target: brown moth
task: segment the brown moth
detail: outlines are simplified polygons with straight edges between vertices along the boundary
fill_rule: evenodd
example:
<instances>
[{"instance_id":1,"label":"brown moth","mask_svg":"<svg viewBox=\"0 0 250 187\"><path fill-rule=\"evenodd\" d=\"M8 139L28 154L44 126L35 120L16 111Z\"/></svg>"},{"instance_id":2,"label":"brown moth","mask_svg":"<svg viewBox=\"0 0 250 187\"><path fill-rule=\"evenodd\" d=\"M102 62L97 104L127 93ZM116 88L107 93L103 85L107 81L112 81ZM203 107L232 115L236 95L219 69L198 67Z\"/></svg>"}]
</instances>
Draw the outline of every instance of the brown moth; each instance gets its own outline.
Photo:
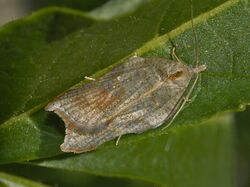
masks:
<instances>
[{"instance_id":1,"label":"brown moth","mask_svg":"<svg viewBox=\"0 0 250 187\"><path fill-rule=\"evenodd\" d=\"M141 133L158 127L176 114L185 101L186 96L184 95L193 77L198 75L199 72L204 71L206 67L203 65L192 68L178 61L174 61L163 58L152 58L132 57L124 63L116 67L104 76L84 85L80 88L71 90L58 97L47 105L45 110L49 111L53 111L62 118L66 125L66 134L64 142L61 146L62 151L79 153L93 150L103 143L129 133Z\"/></svg>"},{"instance_id":2,"label":"brown moth","mask_svg":"<svg viewBox=\"0 0 250 187\"><path fill-rule=\"evenodd\" d=\"M141 133L161 126L165 121L170 120L166 127L170 125L173 120L178 114L188 99L198 79L200 73L206 69L206 65L198 65L198 48L196 48L196 67L191 67L186 65L180 61L173 51L176 61L171 60L164 58L151 58L133 57L121 64L115 67L109 72L103 76L89 83L85 84L80 88L70 90L57 98L46 106L45 110L49 111L53 111L62 118L66 126L66 133L63 144L61 146L61 150L65 152L70 152L79 153L93 150L103 143L116 138L120 138L122 135L130 133ZM191 16L193 18L192 3L191 1ZM196 36L194 31L194 38L196 42ZM193 28L193 19L191 21Z\"/></svg>"}]
</instances>

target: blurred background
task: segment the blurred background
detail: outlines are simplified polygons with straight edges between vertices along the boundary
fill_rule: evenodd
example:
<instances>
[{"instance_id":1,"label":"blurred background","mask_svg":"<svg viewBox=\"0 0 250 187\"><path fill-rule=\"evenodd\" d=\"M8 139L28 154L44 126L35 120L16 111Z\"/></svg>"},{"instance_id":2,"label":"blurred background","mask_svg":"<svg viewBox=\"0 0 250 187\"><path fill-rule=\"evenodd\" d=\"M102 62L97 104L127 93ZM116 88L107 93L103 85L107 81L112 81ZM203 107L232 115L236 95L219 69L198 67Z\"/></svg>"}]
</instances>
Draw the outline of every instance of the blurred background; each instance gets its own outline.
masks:
<instances>
[{"instance_id":1,"label":"blurred background","mask_svg":"<svg viewBox=\"0 0 250 187\"><path fill-rule=\"evenodd\" d=\"M75 172L70 172L53 169L43 168L35 166L30 166L19 164L10 164L8 165L0 166L0 171L2 171L19 176L42 182L49 185L62 187L71 186L98 186L101 180L102 186L116 186L121 185L130 187L134 186L138 187L155 186L152 184L139 181L101 177ZM33 0L0 0L0 27L9 22L30 14L34 11L45 6L64 6L86 11L92 10L108 1L109 0L92 0L90 5L90 1L82 0L64 0L62 5L61 0L39 0L41 1ZM235 175L237 184L235 185L238 187L250 187L250 106L245 111L232 114L234 116L235 142L235 160L236 170Z\"/></svg>"},{"instance_id":2,"label":"blurred background","mask_svg":"<svg viewBox=\"0 0 250 187\"><path fill-rule=\"evenodd\" d=\"M92 1L86 0L66 0L62 1L58 0L0 0L0 25L2 25L8 22L30 14L33 11L46 6L58 6L69 7L80 10L87 11L91 10L103 4L109 0L90 0Z\"/></svg>"}]
</instances>

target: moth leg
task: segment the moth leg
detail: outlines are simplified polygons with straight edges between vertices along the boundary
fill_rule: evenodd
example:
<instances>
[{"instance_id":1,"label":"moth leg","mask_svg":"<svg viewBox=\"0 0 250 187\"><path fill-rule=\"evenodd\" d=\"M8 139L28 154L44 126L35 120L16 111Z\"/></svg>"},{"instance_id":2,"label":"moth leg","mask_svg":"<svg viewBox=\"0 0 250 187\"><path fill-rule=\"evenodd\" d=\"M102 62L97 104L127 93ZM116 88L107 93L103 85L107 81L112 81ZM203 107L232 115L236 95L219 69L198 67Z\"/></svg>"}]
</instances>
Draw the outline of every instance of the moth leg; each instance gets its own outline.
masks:
<instances>
[{"instance_id":1,"label":"moth leg","mask_svg":"<svg viewBox=\"0 0 250 187\"><path fill-rule=\"evenodd\" d=\"M115 144L117 147L119 144L119 142L122 136L121 134L119 137L118 135L118 137Z\"/></svg>"},{"instance_id":2,"label":"moth leg","mask_svg":"<svg viewBox=\"0 0 250 187\"><path fill-rule=\"evenodd\" d=\"M183 97L182 100L183 100L180 107L179 108L174 115L171 120L166 126L161 129L162 130L164 130L170 126L178 115L183 108L187 101L188 101L187 97Z\"/></svg>"},{"instance_id":3,"label":"moth leg","mask_svg":"<svg viewBox=\"0 0 250 187\"><path fill-rule=\"evenodd\" d=\"M176 52L176 48L175 45L172 49L171 54L178 62L181 62L181 60L177 57Z\"/></svg>"},{"instance_id":4,"label":"moth leg","mask_svg":"<svg viewBox=\"0 0 250 187\"><path fill-rule=\"evenodd\" d=\"M84 78L88 80L95 81L96 79L91 77L85 76Z\"/></svg>"},{"instance_id":5,"label":"moth leg","mask_svg":"<svg viewBox=\"0 0 250 187\"><path fill-rule=\"evenodd\" d=\"M191 100L189 98L194 88L194 87L196 84L198 80L198 75L196 75L195 80L186 96L181 99L183 100L180 107L174 115L169 123L163 128L160 130L163 130L169 127L180 112L183 108L185 104L189 101Z\"/></svg>"}]
</instances>

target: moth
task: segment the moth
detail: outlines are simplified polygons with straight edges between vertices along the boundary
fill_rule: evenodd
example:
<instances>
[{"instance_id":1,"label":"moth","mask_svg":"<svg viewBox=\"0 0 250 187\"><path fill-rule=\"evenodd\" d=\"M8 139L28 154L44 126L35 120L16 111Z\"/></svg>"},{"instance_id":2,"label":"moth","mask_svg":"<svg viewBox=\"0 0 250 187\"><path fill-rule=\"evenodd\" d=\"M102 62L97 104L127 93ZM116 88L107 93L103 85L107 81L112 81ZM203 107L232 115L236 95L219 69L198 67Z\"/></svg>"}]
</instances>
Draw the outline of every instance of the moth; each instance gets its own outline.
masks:
<instances>
[{"instance_id":1,"label":"moth","mask_svg":"<svg viewBox=\"0 0 250 187\"><path fill-rule=\"evenodd\" d=\"M115 67L109 72L103 76L91 82L85 84L80 88L72 89L58 97L47 105L45 110L49 111L53 111L65 121L66 129L66 133L64 142L61 146L61 150L65 152L70 152L79 153L93 150L103 143L129 133L134 133L138 134L159 127L166 121L175 117L185 103L195 84L193 80L197 81L199 73L206 69L206 65L198 65L195 67L188 66L178 60L176 61L163 58L152 57L154 58L132 57L127 60L123 63Z\"/></svg>"},{"instance_id":2,"label":"moth","mask_svg":"<svg viewBox=\"0 0 250 187\"><path fill-rule=\"evenodd\" d=\"M78 153L92 151L105 142L117 138L119 139L122 135L132 133L138 134L159 127L166 121L171 120L165 128L170 125L186 103L194 88L199 77L199 73L206 70L206 65L199 65L198 56L198 48L196 45L196 66L192 67L182 63L176 55L174 49L172 54L176 60L170 60L165 58L151 57L153 58L134 57L130 58L123 63L115 67L109 72L103 76L89 83L85 84L80 88L70 90L56 98L44 108L48 111L53 111L65 121L66 131L64 142L60 147L62 151ZM191 8L191 22L193 30L194 41L197 45L197 37L194 29L192 0L190 0Z\"/></svg>"}]
</instances>

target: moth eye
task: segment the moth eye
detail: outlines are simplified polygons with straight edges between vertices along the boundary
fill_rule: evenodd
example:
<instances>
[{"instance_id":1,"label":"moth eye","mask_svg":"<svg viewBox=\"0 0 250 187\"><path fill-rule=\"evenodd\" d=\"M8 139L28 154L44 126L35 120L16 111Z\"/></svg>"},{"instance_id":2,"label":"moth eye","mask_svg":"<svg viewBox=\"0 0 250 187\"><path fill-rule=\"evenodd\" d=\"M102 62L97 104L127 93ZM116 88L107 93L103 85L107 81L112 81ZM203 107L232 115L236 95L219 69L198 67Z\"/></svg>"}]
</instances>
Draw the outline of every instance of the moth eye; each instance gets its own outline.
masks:
<instances>
[{"instance_id":1,"label":"moth eye","mask_svg":"<svg viewBox=\"0 0 250 187\"><path fill-rule=\"evenodd\" d=\"M182 76L183 72L184 71L177 71L176 73L172 74L167 78L171 80L176 80L178 78Z\"/></svg>"}]
</instances>

